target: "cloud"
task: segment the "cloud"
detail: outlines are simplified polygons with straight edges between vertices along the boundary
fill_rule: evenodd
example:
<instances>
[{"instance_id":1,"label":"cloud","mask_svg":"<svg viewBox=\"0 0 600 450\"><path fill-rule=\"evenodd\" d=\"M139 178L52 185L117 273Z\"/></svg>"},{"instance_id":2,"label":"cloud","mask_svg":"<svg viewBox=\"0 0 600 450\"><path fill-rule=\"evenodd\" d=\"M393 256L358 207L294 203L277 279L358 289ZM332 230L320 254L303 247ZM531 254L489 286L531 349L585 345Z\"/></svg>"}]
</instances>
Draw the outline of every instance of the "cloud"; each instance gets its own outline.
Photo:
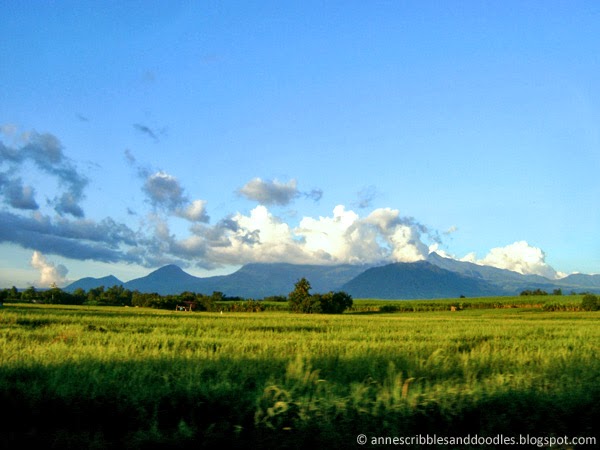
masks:
<instances>
[{"instance_id":1,"label":"cloud","mask_svg":"<svg viewBox=\"0 0 600 450\"><path fill-rule=\"evenodd\" d=\"M424 259L428 253L428 246L422 242L422 232L424 228L409 218L401 217L398 210L387 208L375 209L366 218L361 218L357 213L347 210L343 205L339 205L334 208L332 217L303 218L296 232L304 238L306 250L312 255L331 262L349 263L409 262Z\"/></svg>"},{"instance_id":2,"label":"cloud","mask_svg":"<svg viewBox=\"0 0 600 450\"><path fill-rule=\"evenodd\" d=\"M209 217L206 211L206 201L202 200L195 200L191 202L185 194L180 182L173 176L165 172L159 171L146 177L144 184L142 188L153 206L168 213L188 220L194 222L209 222ZM140 174L144 174L143 170Z\"/></svg>"},{"instance_id":3,"label":"cloud","mask_svg":"<svg viewBox=\"0 0 600 450\"><path fill-rule=\"evenodd\" d=\"M458 227L454 225L452 226L451 226L445 231L443 233L448 236L452 234L457 232L458 231Z\"/></svg>"},{"instance_id":4,"label":"cloud","mask_svg":"<svg viewBox=\"0 0 600 450\"><path fill-rule=\"evenodd\" d=\"M132 125L136 130L143 134L144 134L149 137L156 142L160 141L159 140L159 134L164 135L165 133L165 129L162 129L158 131L158 132L143 124L136 123Z\"/></svg>"},{"instance_id":5,"label":"cloud","mask_svg":"<svg viewBox=\"0 0 600 450\"><path fill-rule=\"evenodd\" d=\"M181 207L176 209L175 213L179 216L188 220L192 222L209 222L209 217L206 211L206 201L202 200L195 200L185 207Z\"/></svg>"},{"instance_id":6,"label":"cloud","mask_svg":"<svg viewBox=\"0 0 600 450\"><path fill-rule=\"evenodd\" d=\"M477 259L475 253L470 253L460 260L472 262L477 264L490 266L513 271L523 274L531 274L540 275L552 279L557 278L558 274L554 269L545 262L545 253L539 248L531 246L525 241L519 241L503 247L492 248L486 256L482 259Z\"/></svg>"},{"instance_id":7,"label":"cloud","mask_svg":"<svg viewBox=\"0 0 600 450\"><path fill-rule=\"evenodd\" d=\"M241 188L237 192L248 199L256 201L260 204L265 206L276 205L285 206L290 204L298 197L303 196L316 202L322 198L323 194L323 190L315 188L307 192L302 192L297 189L297 181L293 179L286 183L281 182L277 180L266 180L256 177L248 182Z\"/></svg>"},{"instance_id":8,"label":"cloud","mask_svg":"<svg viewBox=\"0 0 600 450\"><path fill-rule=\"evenodd\" d=\"M7 174L0 173L0 190L6 201L13 208L25 210L35 210L39 209L39 206L35 200L35 191L33 187L23 185L21 178L9 178Z\"/></svg>"},{"instance_id":9,"label":"cloud","mask_svg":"<svg viewBox=\"0 0 600 450\"><path fill-rule=\"evenodd\" d=\"M270 181L266 181L259 178L254 178L241 188L238 191L241 195L251 200L255 200L262 205L287 205L300 195L297 186L296 180L292 179L287 183L283 183L276 180Z\"/></svg>"},{"instance_id":10,"label":"cloud","mask_svg":"<svg viewBox=\"0 0 600 450\"><path fill-rule=\"evenodd\" d=\"M192 229L193 236L180 241L173 240L165 233L163 237L171 239L169 246L180 258L196 254L202 257L197 262L206 267L211 267L226 264L240 264L250 262L283 262L313 264L338 264L345 263L358 264L400 261L413 261L424 259L428 253L428 247L422 240L421 228L410 219L401 217L397 210L379 208L364 218L340 205L335 207L331 217L304 217L295 228L272 214L263 204L252 209L249 215L238 213L221 221L214 226L197 226Z\"/></svg>"},{"instance_id":11,"label":"cloud","mask_svg":"<svg viewBox=\"0 0 600 450\"><path fill-rule=\"evenodd\" d=\"M48 261L42 253L38 251L34 251L31 260L31 266L40 271L40 281L41 286L48 287L54 285L61 285L65 283L68 270L63 264L56 265Z\"/></svg>"},{"instance_id":12,"label":"cloud","mask_svg":"<svg viewBox=\"0 0 600 450\"><path fill-rule=\"evenodd\" d=\"M69 214L75 217L83 217L84 213L80 203L84 197L84 190L88 183L88 179L78 171L71 161L64 154L62 145L56 137L47 133L41 134L34 131L23 133L18 140L18 145L8 147L0 141L0 160L8 165L8 169L4 176L8 173L14 176L8 184L8 188L3 189L2 193L4 200L12 206L19 209L37 209L33 189L20 184L18 175L26 162L31 161L40 170L56 178L59 184L65 191L49 202L54 205L55 211L61 215ZM12 130L11 135L17 134Z\"/></svg>"},{"instance_id":13,"label":"cloud","mask_svg":"<svg viewBox=\"0 0 600 450\"><path fill-rule=\"evenodd\" d=\"M25 248L58 255L78 260L92 260L104 262L120 262L144 264L144 255L133 251L144 243L144 238L123 224L119 224L109 218L97 222L83 219L73 220L62 218L53 219L36 212L33 217L26 217L6 211L0 211L0 242L12 243Z\"/></svg>"},{"instance_id":14,"label":"cloud","mask_svg":"<svg viewBox=\"0 0 600 450\"><path fill-rule=\"evenodd\" d=\"M8 137L13 137L17 134L18 128L16 125L12 124L0 124L0 133L3 134Z\"/></svg>"},{"instance_id":15,"label":"cloud","mask_svg":"<svg viewBox=\"0 0 600 450\"><path fill-rule=\"evenodd\" d=\"M55 200L55 209L60 215L69 214L79 218L84 217L83 209L79 206L78 201L79 200L74 194L70 192L66 192L59 198Z\"/></svg>"},{"instance_id":16,"label":"cloud","mask_svg":"<svg viewBox=\"0 0 600 450\"><path fill-rule=\"evenodd\" d=\"M317 189L315 188L308 192L302 193L305 197L314 201L317 202L321 199L323 195L323 191L321 189Z\"/></svg>"},{"instance_id":17,"label":"cloud","mask_svg":"<svg viewBox=\"0 0 600 450\"><path fill-rule=\"evenodd\" d=\"M186 202L181 185L176 178L164 172L157 172L157 173L150 175L146 180L143 187L144 192L146 193L153 206L162 207L169 210L173 210L179 207Z\"/></svg>"},{"instance_id":18,"label":"cloud","mask_svg":"<svg viewBox=\"0 0 600 450\"><path fill-rule=\"evenodd\" d=\"M188 247L192 244L197 246L204 242L204 262L210 265L235 264L250 262L307 262L299 241L295 239L291 227L280 219L270 213L265 206L259 205L252 210L248 216L238 213L219 223L216 228L205 228L195 235L196 240L189 241L185 243Z\"/></svg>"},{"instance_id":19,"label":"cloud","mask_svg":"<svg viewBox=\"0 0 600 450\"><path fill-rule=\"evenodd\" d=\"M164 171L154 171L147 167L141 166L131 151L126 148L124 155L126 162L136 170L138 175L143 181L142 189L151 205L157 210L159 210L169 215L180 217L192 222L208 222L210 218L207 213L206 207L207 201L198 199L190 201L178 179ZM132 214L133 210L128 207L128 213Z\"/></svg>"},{"instance_id":20,"label":"cloud","mask_svg":"<svg viewBox=\"0 0 600 450\"><path fill-rule=\"evenodd\" d=\"M136 163L136 159L132 152L128 149L125 149L124 152L124 156L129 165L133 165Z\"/></svg>"},{"instance_id":21,"label":"cloud","mask_svg":"<svg viewBox=\"0 0 600 450\"><path fill-rule=\"evenodd\" d=\"M207 268L252 262L278 262L328 264L373 264L424 259L441 242L440 235L411 217L403 216L396 209L378 208L365 215L339 205L326 217L302 217L295 226L273 214L268 207L286 205L303 196L318 202L324 193L319 189L303 192L299 190L295 178L287 182L252 179L239 190L239 194L260 204L248 213L230 214L211 225L206 200L191 200L177 177L161 170L151 170L140 165L130 150L124 150L125 160L136 170L141 182L141 188L152 208L148 215L139 214L140 227L137 231L109 217L99 220L85 219L81 204L88 181L65 154L62 144L55 136L33 131L19 134L14 126L1 126L0 132L14 143L8 144L0 140L0 200L4 204L0 214L0 242L12 243L36 252L35 263L41 271L53 266L41 255L52 254L78 260L91 260L114 263L134 263L149 267L172 262L182 265L195 264ZM482 260L471 254L462 259L525 273L556 277L556 271L546 264L544 252L523 240L504 247L494 248ZM42 211L36 199L37 190L25 182L24 171L32 166L54 179L58 184L58 192L49 201L58 215L51 217ZM359 192L358 211L369 207L378 192L371 186ZM171 218L181 218L188 221L188 234L172 233L170 226ZM456 231L454 227L440 234L445 237Z\"/></svg>"},{"instance_id":22,"label":"cloud","mask_svg":"<svg viewBox=\"0 0 600 450\"><path fill-rule=\"evenodd\" d=\"M362 189L357 193L358 201L355 203L358 208L363 209L371 207L373 202L378 195L378 192L375 186L371 185Z\"/></svg>"},{"instance_id":23,"label":"cloud","mask_svg":"<svg viewBox=\"0 0 600 450\"><path fill-rule=\"evenodd\" d=\"M238 191L241 195L261 203L248 213L231 214L210 225L206 200L190 199L178 178L164 171L142 167L130 150L124 150L124 158L135 170L141 181L141 189L152 209L146 216L139 213L140 227L137 231L109 217L101 220L85 219L81 201L88 182L65 155L60 141L52 135L29 132L17 137L15 130L4 127L19 144L7 145L0 141L0 195L6 206L0 213L0 242L12 243L37 252L36 261L40 268L49 266L40 255L53 254L77 260L132 263L149 267L172 262L184 266L190 264L211 267L252 262L281 262L325 264L348 263L370 263L417 260L426 257L428 246L424 240L432 240L432 233L410 217L402 217L396 209L378 209L363 217L342 205L336 206L329 217L304 217L294 226L269 211L268 206L287 205L299 197L320 201L323 191L315 188L305 193L299 190L295 178L287 182L252 179ZM58 180L59 190L50 201L58 215L52 217L41 211L35 199L36 190L24 183L18 172L26 162L32 163L43 172ZM187 236L178 223L177 234L170 230L172 218L182 218L189 222Z\"/></svg>"},{"instance_id":24,"label":"cloud","mask_svg":"<svg viewBox=\"0 0 600 450\"><path fill-rule=\"evenodd\" d=\"M152 138L153 140L158 141L158 138L156 134L147 126L140 124L135 123L137 124L133 124L133 127L138 131Z\"/></svg>"}]
</instances>

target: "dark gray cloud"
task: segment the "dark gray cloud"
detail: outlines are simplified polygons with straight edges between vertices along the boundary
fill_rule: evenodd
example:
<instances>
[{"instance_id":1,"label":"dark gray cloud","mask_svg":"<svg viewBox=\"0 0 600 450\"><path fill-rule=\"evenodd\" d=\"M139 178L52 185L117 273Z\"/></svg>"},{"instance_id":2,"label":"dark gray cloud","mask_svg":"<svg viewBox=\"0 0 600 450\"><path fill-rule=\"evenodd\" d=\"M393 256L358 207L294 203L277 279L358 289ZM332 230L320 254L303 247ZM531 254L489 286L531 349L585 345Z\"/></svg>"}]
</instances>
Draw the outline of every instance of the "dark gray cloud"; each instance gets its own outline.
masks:
<instances>
[{"instance_id":1,"label":"dark gray cloud","mask_svg":"<svg viewBox=\"0 0 600 450\"><path fill-rule=\"evenodd\" d=\"M39 206L35 200L35 191L33 187L23 185L21 178L17 178L9 181L6 186L4 192L7 200L12 207L17 209L34 210L39 209Z\"/></svg>"},{"instance_id":2,"label":"dark gray cloud","mask_svg":"<svg viewBox=\"0 0 600 450\"><path fill-rule=\"evenodd\" d=\"M158 172L147 177L144 184L143 189L153 206L160 207L170 210L175 210L188 202L188 200L183 193L183 189L176 178L164 172Z\"/></svg>"},{"instance_id":3,"label":"dark gray cloud","mask_svg":"<svg viewBox=\"0 0 600 450\"><path fill-rule=\"evenodd\" d=\"M34 197L35 192L30 188L17 184L18 176L24 163L30 161L40 170L56 178L60 186L64 188L65 192L51 200L51 204L60 215L69 214L75 217L83 217L84 213L80 203L84 197L84 190L88 183L88 178L81 174L70 160L63 154L63 146L56 137L48 133L41 134L34 131L22 134L21 145L9 147L0 142L0 161L9 165L7 173L18 175L12 178L12 187L3 191L4 198L11 206L22 209L37 209L32 206L37 204Z\"/></svg>"},{"instance_id":4,"label":"dark gray cloud","mask_svg":"<svg viewBox=\"0 0 600 450\"><path fill-rule=\"evenodd\" d=\"M160 141L159 140L158 134L153 130L149 127L145 125L137 123L136 123L132 125L135 129L141 133L146 135L151 138L156 142Z\"/></svg>"},{"instance_id":5,"label":"dark gray cloud","mask_svg":"<svg viewBox=\"0 0 600 450\"><path fill-rule=\"evenodd\" d=\"M85 216L82 208L78 205L78 200L71 192L66 192L61 197L54 200L55 205L55 209L60 215L70 214L75 217L81 218Z\"/></svg>"},{"instance_id":6,"label":"dark gray cloud","mask_svg":"<svg viewBox=\"0 0 600 450\"><path fill-rule=\"evenodd\" d=\"M132 152L128 149L125 149L124 152L124 156L129 165L135 165L136 161L136 159Z\"/></svg>"},{"instance_id":7,"label":"dark gray cloud","mask_svg":"<svg viewBox=\"0 0 600 450\"><path fill-rule=\"evenodd\" d=\"M61 143L52 135L33 132L22 135L18 145L10 145L0 142L0 198L5 208L0 210L0 241L47 254L53 254L79 260L92 260L111 263L135 263L149 268L173 262L184 266L192 263L207 268L253 261L369 261L382 259L407 260L425 255L428 247L420 240L423 234L436 238L435 234L412 218L399 216L397 210L378 209L364 219L340 206L335 208L333 217L303 218L301 227L295 229L270 213L264 205L287 205L299 197L319 201L323 195L322 190L300 191L294 179L284 182L253 179L238 191L241 196L260 202L247 217L239 212L209 226L205 200L191 200L177 178L165 172L142 167L129 149L124 151L125 160L136 170L142 190L153 209L152 213L140 217L140 229L135 231L111 218L100 220L85 219L81 203L88 181L65 155ZM59 215L51 217L40 211L35 198L37 191L23 182L28 178L18 173L33 166L52 177L59 185L57 196L48 200ZM169 220L173 217L180 217L190 221L189 235L181 239L169 230ZM333 236L331 240L324 249L323 235ZM368 204L373 196L367 190L364 199Z\"/></svg>"},{"instance_id":8,"label":"dark gray cloud","mask_svg":"<svg viewBox=\"0 0 600 450\"><path fill-rule=\"evenodd\" d=\"M254 178L237 191L243 196L264 205L287 205L300 195L297 186L296 180L291 180L287 183L282 183L276 180L273 181L263 180L259 178Z\"/></svg>"},{"instance_id":9,"label":"dark gray cloud","mask_svg":"<svg viewBox=\"0 0 600 450\"><path fill-rule=\"evenodd\" d=\"M236 192L250 200L256 201L262 205L276 205L285 206L290 204L298 197L303 196L314 201L319 201L323 195L323 190L315 188L308 192L301 192L297 187L297 183L294 178L285 184L277 180L263 180L258 177L251 180Z\"/></svg>"},{"instance_id":10,"label":"dark gray cloud","mask_svg":"<svg viewBox=\"0 0 600 450\"><path fill-rule=\"evenodd\" d=\"M311 191L303 193L305 197L314 201L317 202L321 199L323 195L323 191L320 189L312 189Z\"/></svg>"},{"instance_id":11,"label":"dark gray cloud","mask_svg":"<svg viewBox=\"0 0 600 450\"><path fill-rule=\"evenodd\" d=\"M25 186L20 178L11 178L8 173L0 173L0 193L8 204L14 208L26 210L35 210L39 209L39 206L35 200L35 190L30 186Z\"/></svg>"},{"instance_id":12,"label":"dark gray cloud","mask_svg":"<svg viewBox=\"0 0 600 450\"><path fill-rule=\"evenodd\" d=\"M78 260L93 260L105 262L125 262L144 263L143 259L127 252L122 247L136 244L135 234L124 225L118 225L109 220L98 223L84 220L71 221L66 219L54 221L45 216L25 217L6 211L0 211L0 241L15 244L25 248L58 255Z\"/></svg>"},{"instance_id":13,"label":"dark gray cloud","mask_svg":"<svg viewBox=\"0 0 600 450\"><path fill-rule=\"evenodd\" d=\"M153 172L150 168L141 166L131 151L127 148L124 152L124 156L127 163L135 169L138 175L144 182L142 189L151 205L157 210L161 210L168 214L177 216L193 222L208 222L210 219L206 211L206 202L202 200L196 200L190 201L178 179L168 173L161 171Z\"/></svg>"},{"instance_id":14,"label":"dark gray cloud","mask_svg":"<svg viewBox=\"0 0 600 450\"><path fill-rule=\"evenodd\" d=\"M189 198L184 194L184 190L178 180L174 177L164 172L158 172L147 177L142 188L153 207L166 211L168 214L177 216L193 222L209 222L209 217L206 211L206 202L202 200L195 200L190 202Z\"/></svg>"}]
</instances>

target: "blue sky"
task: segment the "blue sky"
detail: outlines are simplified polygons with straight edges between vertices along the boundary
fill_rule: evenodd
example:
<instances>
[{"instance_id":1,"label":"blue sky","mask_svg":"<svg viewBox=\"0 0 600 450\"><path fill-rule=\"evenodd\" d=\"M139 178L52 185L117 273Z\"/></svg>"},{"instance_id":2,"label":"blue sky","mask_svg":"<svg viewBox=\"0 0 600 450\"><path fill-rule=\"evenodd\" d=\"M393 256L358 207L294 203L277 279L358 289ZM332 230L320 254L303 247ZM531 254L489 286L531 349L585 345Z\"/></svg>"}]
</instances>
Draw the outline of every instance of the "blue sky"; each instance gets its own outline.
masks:
<instances>
[{"instance_id":1,"label":"blue sky","mask_svg":"<svg viewBox=\"0 0 600 450\"><path fill-rule=\"evenodd\" d=\"M125 282L171 262L200 277L228 273L248 262L378 263L419 260L435 249L446 256L550 277L575 272L600 273L600 62L599 3L578 1L500 2L399 2L67 1L1 1L3 37L0 42L0 286L63 285L82 277L113 274Z\"/></svg>"}]
</instances>

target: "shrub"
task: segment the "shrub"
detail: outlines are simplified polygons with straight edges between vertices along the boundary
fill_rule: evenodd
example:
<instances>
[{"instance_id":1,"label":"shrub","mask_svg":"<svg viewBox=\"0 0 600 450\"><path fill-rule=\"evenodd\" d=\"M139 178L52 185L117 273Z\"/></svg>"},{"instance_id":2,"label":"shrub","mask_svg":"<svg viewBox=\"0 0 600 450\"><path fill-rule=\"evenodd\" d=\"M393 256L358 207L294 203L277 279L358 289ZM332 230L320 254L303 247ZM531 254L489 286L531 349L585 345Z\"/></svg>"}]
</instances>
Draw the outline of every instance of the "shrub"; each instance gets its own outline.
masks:
<instances>
[{"instance_id":1,"label":"shrub","mask_svg":"<svg viewBox=\"0 0 600 450\"><path fill-rule=\"evenodd\" d=\"M596 311L600 309L600 306L599 301L597 296L593 294L587 294L582 298L581 308L586 311Z\"/></svg>"},{"instance_id":2,"label":"shrub","mask_svg":"<svg viewBox=\"0 0 600 450\"><path fill-rule=\"evenodd\" d=\"M542 295L548 295L548 293L547 292L542 290L539 288L535 289L537 290L525 290L520 293L521 296L528 296L533 295L537 296Z\"/></svg>"},{"instance_id":3,"label":"shrub","mask_svg":"<svg viewBox=\"0 0 600 450\"><path fill-rule=\"evenodd\" d=\"M383 313L387 313L398 312L399 310L398 306L394 305L387 304L382 306L379 309L379 311Z\"/></svg>"},{"instance_id":4,"label":"shrub","mask_svg":"<svg viewBox=\"0 0 600 450\"><path fill-rule=\"evenodd\" d=\"M321 307L322 313L334 314L338 314L342 313L347 309L351 307L353 303L352 297L345 292L341 291L339 292L330 292L323 295L319 295L319 299Z\"/></svg>"}]
</instances>

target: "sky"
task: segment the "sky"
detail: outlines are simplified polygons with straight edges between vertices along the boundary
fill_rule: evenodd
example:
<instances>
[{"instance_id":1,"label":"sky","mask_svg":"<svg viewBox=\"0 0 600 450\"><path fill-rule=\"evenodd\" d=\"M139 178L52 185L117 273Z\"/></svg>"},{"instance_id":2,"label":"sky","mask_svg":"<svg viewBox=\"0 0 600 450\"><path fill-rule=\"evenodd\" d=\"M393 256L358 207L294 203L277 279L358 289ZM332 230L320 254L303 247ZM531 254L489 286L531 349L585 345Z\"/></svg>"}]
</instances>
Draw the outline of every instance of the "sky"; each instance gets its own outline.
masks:
<instances>
[{"instance_id":1,"label":"sky","mask_svg":"<svg viewBox=\"0 0 600 450\"><path fill-rule=\"evenodd\" d=\"M165 264L177 264L196 277L227 274L250 262L381 264L422 260L433 250L447 257L555 278L576 272L600 274L600 32L600 4L595 1L208 1L0 1L2 24L0 75L0 287L64 286L85 276L102 277L111 274L124 281L143 276Z\"/></svg>"}]
</instances>

